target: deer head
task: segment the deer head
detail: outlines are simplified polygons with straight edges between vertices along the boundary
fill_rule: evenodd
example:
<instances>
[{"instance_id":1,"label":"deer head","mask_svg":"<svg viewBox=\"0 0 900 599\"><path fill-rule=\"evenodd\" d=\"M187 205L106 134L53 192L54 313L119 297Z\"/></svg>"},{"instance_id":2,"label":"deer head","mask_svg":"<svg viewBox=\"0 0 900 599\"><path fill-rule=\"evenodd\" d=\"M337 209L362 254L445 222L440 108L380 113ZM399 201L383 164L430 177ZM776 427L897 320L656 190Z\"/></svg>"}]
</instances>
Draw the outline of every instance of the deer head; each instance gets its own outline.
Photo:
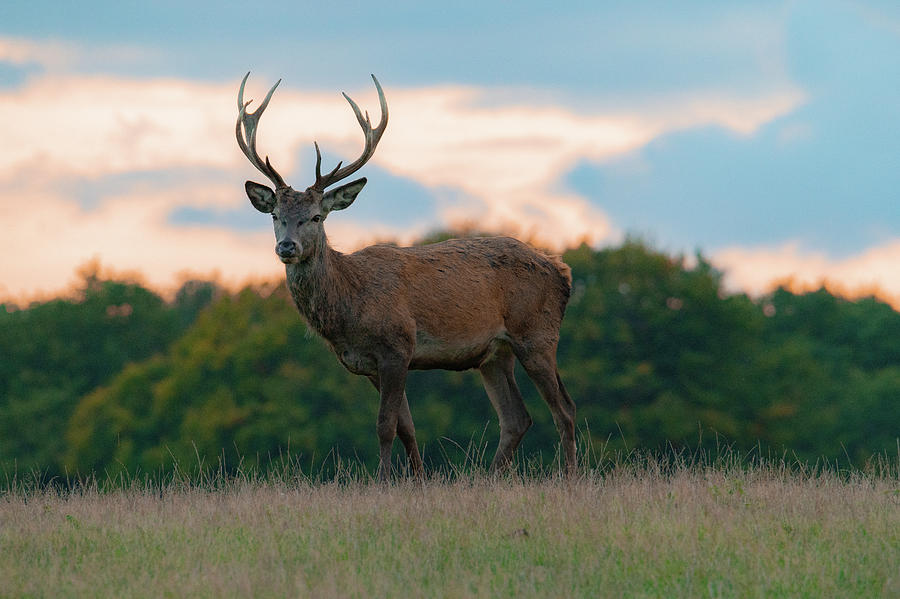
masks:
<instances>
[{"instance_id":1,"label":"deer head","mask_svg":"<svg viewBox=\"0 0 900 599\"><path fill-rule=\"evenodd\" d=\"M325 244L323 223L330 211L343 209L351 205L368 180L361 178L329 190L327 188L346 178L361 168L372 156L388 122L388 107L382 89L377 79L372 75L378 94L382 115L378 126L373 129L367 112L363 114L355 102L347 94L342 94L351 106L365 136L365 145L361 156L351 164L344 166L339 162L336 167L325 175L321 173L321 155L317 142L313 142L316 152L316 181L303 191L297 191L287 184L267 159L261 160L256 149L256 137L259 120L281 80L272 87L257 110L251 114L247 109L252 100L244 102L243 93L249 73L242 80L238 96L239 114L236 125L236 137L239 146L251 163L272 182L274 188L251 181L245 183L246 192L253 206L261 212L272 215L276 239L275 252L284 264L300 263L306 260Z\"/></svg>"}]
</instances>

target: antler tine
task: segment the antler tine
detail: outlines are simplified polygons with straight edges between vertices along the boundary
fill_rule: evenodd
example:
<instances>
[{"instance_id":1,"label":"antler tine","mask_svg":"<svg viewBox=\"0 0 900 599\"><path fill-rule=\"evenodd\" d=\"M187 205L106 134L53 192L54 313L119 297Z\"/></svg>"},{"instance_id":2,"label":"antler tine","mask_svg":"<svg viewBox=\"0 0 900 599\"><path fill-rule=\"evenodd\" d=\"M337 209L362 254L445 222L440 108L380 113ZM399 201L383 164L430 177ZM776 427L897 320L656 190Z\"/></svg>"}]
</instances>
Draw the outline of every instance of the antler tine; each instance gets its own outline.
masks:
<instances>
[{"instance_id":1,"label":"antler tine","mask_svg":"<svg viewBox=\"0 0 900 599\"><path fill-rule=\"evenodd\" d=\"M357 105L346 93L342 94L350 105L364 134L365 144L362 154L356 161L342 168L340 163L328 175L322 176L320 172L321 155L316 143L317 158L316 175L316 182L312 187L321 190L347 177L361 168L372 156L386 128L389 116L387 103L381 86L374 74L371 75L377 90L382 115L378 126L373 129L367 111L364 115Z\"/></svg>"},{"instance_id":2,"label":"antler tine","mask_svg":"<svg viewBox=\"0 0 900 599\"><path fill-rule=\"evenodd\" d=\"M317 158L316 163L316 175L317 183L324 178L321 175L321 154L317 142L314 141L314 144ZM342 165L342 161L337 163L337 166L323 179L328 179L334 176L335 174Z\"/></svg>"},{"instance_id":3,"label":"antler tine","mask_svg":"<svg viewBox=\"0 0 900 599\"><path fill-rule=\"evenodd\" d=\"M239 147L251 163L278 188L288 187L283 179L271 164L267 156L264 162L259 156L256 149L256 137L259 120L281 81L280 78L269 91L265 98L256 111L252 113L247 112L247 108L252 100L244 102L243 97L246 82L250 74L249 71L242 80L237 99L238 103L239 114L236 124L236 136Z\"/></svg>"}]
</instances>

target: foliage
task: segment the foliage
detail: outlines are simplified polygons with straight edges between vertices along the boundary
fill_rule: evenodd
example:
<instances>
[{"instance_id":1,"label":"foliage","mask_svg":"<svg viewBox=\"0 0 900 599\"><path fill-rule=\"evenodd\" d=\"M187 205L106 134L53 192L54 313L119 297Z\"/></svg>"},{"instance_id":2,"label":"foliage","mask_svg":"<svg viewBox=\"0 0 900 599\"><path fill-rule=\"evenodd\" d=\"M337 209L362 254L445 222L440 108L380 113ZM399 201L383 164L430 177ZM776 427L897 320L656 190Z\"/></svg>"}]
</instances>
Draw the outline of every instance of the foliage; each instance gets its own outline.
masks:
<instances>
[{"instance_id":1,"label":"foliage","mask_svg":"<svg viewBox=\"0 0 900 599\"><path fill-rule=\"evenodd\" d=\"M368 381L345 373L321 340L309 333L282 291L267 297L250 288L234 296L226 296L201 315L192 328L163 355L127 369L108 385L86 396L72 417L67 434L69 448L68 461L71 468L116 470L128 464L155 472L175 460L185 463L224 455L226 461L236 466L243 456L270 458L287 451L313 456L319 449L323 455L333 449L351 452L360 430L374 429L375 392Z\"/></svg>"},{"instance_id":2,"label":"foliage","mask_svg":"<svg viewBox=\"0 0 900 599\"><path fill-rule=\"evenodd\" d=\"M117 375L128 365L163 351L180 336L196 312L215 295L215 287L209 283L187 283L179 292L178 300L169 306L156 294L135 283L100 279L94 271L85 271L75 299L58 299L20 310L0 309L0 465L22 471L37 469L59 474L63 454L67 448L64 435L74 408L84 395Z\"/></svg>"},{"instance_id":3,"label":"foliage","mask_svg":"<svg viewBox=\"0 0 900 599\"><path fill-rule=\"evenodd\" d=\"M323 341L306 328L282 285L227 294L209 283L189 282L170 304L139 285L87 276L78 300L56 300L0 315L0 467L49 473L170 469L173 464L223 462L236 469L246 460L262 463L289 452L317 465L334 453L374 465L377 451L374 429L378 395L368 381L344 371ZM559 353L560 373L577 405L583 445L608 445L625 449L730 445L741 451L786 452L803 460L847 460L860 465L872 455L896 452L900 419L900 313L872 298L850 302L822 290L798 295L782 288L758 300L724 291L721 274L702 257L669 256L630 239L620 247L596 250L583 245L563 255L573 272L573 292L562 331ZM497 439L496 420L476 372L411 372L407 391L426 463L437 464L484 460L484 444ZM551 461L558 438L548 410L520 370L517 375L535 424L525 439L522 452Z\"/></svg>"}]
</instances>

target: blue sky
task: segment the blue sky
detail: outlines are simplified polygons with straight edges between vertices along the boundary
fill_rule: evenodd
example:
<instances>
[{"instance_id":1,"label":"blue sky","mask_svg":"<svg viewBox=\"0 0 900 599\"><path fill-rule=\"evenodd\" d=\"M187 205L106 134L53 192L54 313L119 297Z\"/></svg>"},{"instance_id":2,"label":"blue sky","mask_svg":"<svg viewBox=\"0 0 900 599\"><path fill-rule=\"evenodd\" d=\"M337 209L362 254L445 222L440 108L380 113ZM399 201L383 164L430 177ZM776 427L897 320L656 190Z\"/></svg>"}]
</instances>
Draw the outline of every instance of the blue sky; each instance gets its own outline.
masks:
<instances>
[{"instance_id":1,"label":"blue sky","mask_svg":"<svg viewBox=\"0 0 900 599\"><path fill-rule=\"evenodd\" d=\"M377 73L391 105L391 123L376 156L366 168L370 183L351 210L329 217L328 232L338 246L349 250L382 237L410 240L429 230L461 223L506 230L559 248L583 238L599 246L635 233L672 252L702 251L728 272L732 287L758 292L778 278L813 286L826 278L844 291L879 286L887 299L900 298L900 5L895 2L785 2L501 3L260 3L156 2L8 3L0 9L0 106L15 117L8 142L0 153L0 210L3 214L5 269L0 295L51 293L69 282L77 265L95 257L114 270L142 270L149 282L164 287L189 273L217 272L224 279L238 281L277 274L268 220L254 211L243 195L243 179L260 179L234 144L235 92L243 73L253 70L247 94L258 99L277 78L284 79L260 128L260 145L295 188L310 184L313 138L322 142L326 162L355 157L362 140L351 113L337 92L346 90L366 108L378 112L368 73ZM34 255L34 237L49 236L57 250Z\"/></svg>"}]
</instances>

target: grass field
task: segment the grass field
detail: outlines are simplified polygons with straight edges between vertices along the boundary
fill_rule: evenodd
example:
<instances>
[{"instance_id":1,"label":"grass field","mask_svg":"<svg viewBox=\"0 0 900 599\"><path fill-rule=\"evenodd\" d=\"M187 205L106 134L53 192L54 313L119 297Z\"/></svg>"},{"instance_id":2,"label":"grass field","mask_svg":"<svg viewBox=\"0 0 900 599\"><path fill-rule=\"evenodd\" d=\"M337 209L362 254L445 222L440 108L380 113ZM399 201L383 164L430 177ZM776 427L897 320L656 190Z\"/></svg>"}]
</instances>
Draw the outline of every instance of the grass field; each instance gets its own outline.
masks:
<instances>
[{"instance_id":1,"label":"grass field","mask_svg":"<svg viewBox=\"0 0 900 599\"><path fill-rule=\"evenodd\" d=\"M173 476L164 483L82 484L55 492L13 480L0 495L0 595L7 597L143 597L397 597L900 597L900 464L885 463L865 473L781 465L742 465L737 459L700 464L630 455L591 470L571 481L545 476L491 478L479 473L440 475L424 482L402 481L385 487L349 473L324 482L285 472L273 477Z\"/></svg>"}]
</instances>

